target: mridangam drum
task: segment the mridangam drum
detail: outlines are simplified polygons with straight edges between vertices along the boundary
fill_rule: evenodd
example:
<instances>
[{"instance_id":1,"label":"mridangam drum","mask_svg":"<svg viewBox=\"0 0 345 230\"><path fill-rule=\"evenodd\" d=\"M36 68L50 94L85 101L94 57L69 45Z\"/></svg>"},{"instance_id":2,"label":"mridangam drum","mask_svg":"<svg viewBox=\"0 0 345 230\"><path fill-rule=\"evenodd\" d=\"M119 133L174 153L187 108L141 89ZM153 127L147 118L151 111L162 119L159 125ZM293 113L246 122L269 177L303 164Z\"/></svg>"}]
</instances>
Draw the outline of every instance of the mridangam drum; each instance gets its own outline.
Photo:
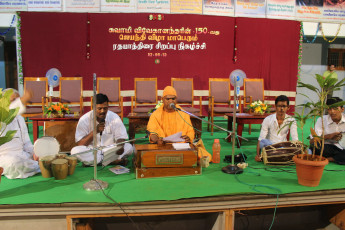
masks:
<instances>
[{"instance_id":1,"label":"mridangam drum","mask_svg":"<svg viewBox=\"0 0 345 230\"><path fill-rule=\"evenodd\" d=\"M34 144L34 154L40 158L45 156L49 156L53 155L54 156L58 154L60 150L60 146L58 142L54 137L45 136L36 140Z\"/></svg>"},{"instance_id":2,"label":"mridangam drum","mask_svg":"<svg viewBox=\"0 0 345 230\"><path fill-rule=\"evenodd\" d=\"M302 146L303 146L302 142L298 141L289 141L285 142L282 142L267 146L262 149L262 157L265 165L290 165L295 163L292 159L294 155L303 153L302 152Z\"/></svg>"},{"instance_id":3,"label":"mridangam drum","mask_svg":"<svg viewBox=\"0 0 345 230\"><path fill-rule=\"evenodd\" d=\"M64 159L56 159L52 161L52 171L53 175L57 180L61 180L66 178L68 174L68 160Z\"/></svg>"},{"instance_id":4,"label":"mridangam drum","mask_svg":"<svg viewBox=\"0 0 345 230\"><path fill-rule=\"evenodd\" d=\"M44 178L48 178L52 177L51 164L52 162L55 158L55 156L44 156L39 158L39 164L42 175Z\"/></svg>"}]
</instances>

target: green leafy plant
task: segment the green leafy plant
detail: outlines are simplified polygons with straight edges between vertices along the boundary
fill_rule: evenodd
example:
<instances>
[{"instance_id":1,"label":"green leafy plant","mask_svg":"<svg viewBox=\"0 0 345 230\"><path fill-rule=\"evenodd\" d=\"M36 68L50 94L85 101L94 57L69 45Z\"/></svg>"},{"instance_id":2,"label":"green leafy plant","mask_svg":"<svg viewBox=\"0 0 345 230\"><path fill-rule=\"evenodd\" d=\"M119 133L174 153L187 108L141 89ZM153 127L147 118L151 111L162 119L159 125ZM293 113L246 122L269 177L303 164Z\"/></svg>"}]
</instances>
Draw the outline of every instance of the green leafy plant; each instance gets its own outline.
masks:
<instances>
[{"instance_id":1,"label":"green leafy plant","mask_svg":"<svg viewBox=\"0 0 345 230\"><path fill-rule=\"evenodd\" d=\"M337 79L331 78L331 76L324 77L316 73L315 78L318 84L317 86L316 86L299 81L297 87L306 88L317 94L318 101L314 102L311 98L304 94L300 94L307 97L310 102L306 103L303 108L310 108L307 119L313 117L315 122L315 117L322 117L325 110L329 108L326 104L327 95L331 92L340 90L342 86L345 86L345 79L343 79L338 82L337 83ZM321 141L321 148L319 160L321 160L323 155L324 147L324 124L323 119L321 119L322 123L322 128L323 132L321 137L319 137ZM333 104L332 107L345 106L345 101L344 101ZM297 117L295 112L295 118L298 119L298 116L304 116L299 113ZM314 152L313 159L318 159L314 158ZM304 112L304 109L301 110ZM304 123L305 125L305 120Z\"/></svg>"},{"instance_id":2,"label":"green leafy plant","mask_svg":"<svg viewBox=\"0 0 345 230\"><path fill-rule=\"evenodd\" d=\"M9 130L5 133L4 133L6 129L7 125L9 125L17 115L19 108L12 109L8 108L10 107L10 98L13 92L12 90L9 90L3 93L1 88L0 90L0 146L12 140L16 132L16 130Z\"/></svg>"}]
</instances>

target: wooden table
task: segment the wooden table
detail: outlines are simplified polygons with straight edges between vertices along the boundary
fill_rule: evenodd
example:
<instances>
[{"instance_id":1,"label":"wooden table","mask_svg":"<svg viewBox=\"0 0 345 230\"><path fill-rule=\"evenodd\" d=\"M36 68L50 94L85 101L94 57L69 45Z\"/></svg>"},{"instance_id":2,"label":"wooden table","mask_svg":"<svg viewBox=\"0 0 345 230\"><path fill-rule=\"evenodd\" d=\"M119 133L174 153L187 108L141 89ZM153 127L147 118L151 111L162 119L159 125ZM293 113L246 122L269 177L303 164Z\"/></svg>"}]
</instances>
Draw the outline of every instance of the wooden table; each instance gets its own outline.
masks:
<instances>
[{"instance_id":1,"label":"wooden table","mask_svg":"<svg viewBox=\"0 0 345 230\"><path fill-rule=\"evenodd\" d=\"M129 139L134 139L135 137L135 133L139 131L145 131L150 117L150 115L146 113L128 113L130 114L126 117L129 119L129 130L128 135L129 133ZM194 128L198 130L195 130L195 137L197 138L201 138L202 125L202 121L201 121L198 119L191 116L191 121ZM204 118L204 116L199 116L200 118Z\"/></svg>"},{"instance_id":2,"label":"wooden table","mask_svg":"<svg viewBox=\"0 0 345 230\"><path fill-rule=\"evenodd\" d=\"M72 113L71 115L68 115L62 118L48 118L41 115L32 117L30 117L30 121L31 119L33 123L33 142L34 142L38 139L39 133L39 126L44 126L44 122L47 121L78 121L80 117L81 116L74 117Z\"/></svg>"},{"instance_id":3,"label":"wooden table","mask_svg":"<svg viewBox=\"0 0 345 230\"><path fill-rule=\"evenodd\" d=\"M237 135L242 136L242 135L244 124L261 124L265 118L272 114L256 115L255 115L247 113L237 113L236 115L237 131ZM233 113L226 113L225 115L229 116L228 117L228 130L232 130L233 118ZM237 147L239 147L243 139L239 138L239 142L237 142ZM226 140L229 142L231 142L231 136Z\"/></svg>"}]
</instances>

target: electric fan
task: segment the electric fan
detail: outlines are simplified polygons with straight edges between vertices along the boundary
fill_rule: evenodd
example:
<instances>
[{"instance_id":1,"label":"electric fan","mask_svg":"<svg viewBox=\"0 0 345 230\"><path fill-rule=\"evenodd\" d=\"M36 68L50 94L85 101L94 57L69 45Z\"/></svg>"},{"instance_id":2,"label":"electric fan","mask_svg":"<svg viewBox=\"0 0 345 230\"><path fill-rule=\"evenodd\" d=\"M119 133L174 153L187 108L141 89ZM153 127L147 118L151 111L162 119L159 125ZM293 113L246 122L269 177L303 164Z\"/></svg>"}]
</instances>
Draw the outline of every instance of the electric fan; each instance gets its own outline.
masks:
<instances>
[{"instance_id":1,"label":"electric fan","mask_svg":"<svg viewBox=\"0 0 345 230\"><path fill-rule=\"evenodd\" d=\"M238 107L237 95L239 94L240 90L240 88L243 84L243 79L246 78L246 74L241 70L237 69L233 71L232 71L229 77L231 85L234 87L234 101L237 105L233 107L233 131L231 136L232 138L232 153L231 164L222 168L223 173L234 174L239 174L243 172L244 171L237 166L236 166L234 162L235 151L236 133L236 110Z\"/></svg>"},{"instance_id":2,"label":"electric fan","mask_svg":"<svg viewBox=\"0 0 345 230\"><path fill-rule=\"evenodd\" d=\"M59 80L61 76L61 74L59 70L55 68L52 68L48 70L46 74L46 78L48 79L49 91L49 95L47 96L53 96L53 88L59 85Z\"/></svg>"}]
</instances>

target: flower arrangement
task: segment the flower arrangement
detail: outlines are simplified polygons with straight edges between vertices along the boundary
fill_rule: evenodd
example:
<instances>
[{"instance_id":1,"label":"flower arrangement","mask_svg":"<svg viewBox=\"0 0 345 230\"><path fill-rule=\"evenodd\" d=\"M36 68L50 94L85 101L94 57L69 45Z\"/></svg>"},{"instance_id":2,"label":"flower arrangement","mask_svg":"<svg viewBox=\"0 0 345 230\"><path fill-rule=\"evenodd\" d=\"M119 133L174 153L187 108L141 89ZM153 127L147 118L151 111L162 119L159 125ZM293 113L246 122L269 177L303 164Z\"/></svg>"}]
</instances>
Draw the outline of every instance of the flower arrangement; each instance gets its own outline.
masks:
<instances>
[{"instance_id":1,"label":"flower arrangement","mask_svg":"<svg viewBox=\"0 0 345 230\"><path fill-rule=\"evenodd\" d=\"M156 110L161 106L163 105L163 101L161 99L159 102L158 100L157 106L156 104L155 108L152 109L148 112L149 114L154 112Z\"/></svg>"},{"instance_id":2,"label":"flower arrangement","mask_svg":"<svg viewBox=\"0 0 345 230\"><path fill-rule=\"evenodd\" d=\"M266 104L260 100L258 100L253 102L249 105L248 104L248 109L254 112L254 114L263 115L264 113L269 111L270 107L271 106Z\"/></svg>"},{"instance_id":3,"label":"flower arrangement","mask_svg":"<svg viewBox=\"0 0 345 230\"><path fill-rule=\"evenodd\" d=\"M55 116L53 115L62 116L66 113L70 114L70 110L67 105L61 104L63 103L57 102L59 103L50 103L48 107L46 105L44 109L44 114L48 117Z\"/></svg>"}]
</instances>

